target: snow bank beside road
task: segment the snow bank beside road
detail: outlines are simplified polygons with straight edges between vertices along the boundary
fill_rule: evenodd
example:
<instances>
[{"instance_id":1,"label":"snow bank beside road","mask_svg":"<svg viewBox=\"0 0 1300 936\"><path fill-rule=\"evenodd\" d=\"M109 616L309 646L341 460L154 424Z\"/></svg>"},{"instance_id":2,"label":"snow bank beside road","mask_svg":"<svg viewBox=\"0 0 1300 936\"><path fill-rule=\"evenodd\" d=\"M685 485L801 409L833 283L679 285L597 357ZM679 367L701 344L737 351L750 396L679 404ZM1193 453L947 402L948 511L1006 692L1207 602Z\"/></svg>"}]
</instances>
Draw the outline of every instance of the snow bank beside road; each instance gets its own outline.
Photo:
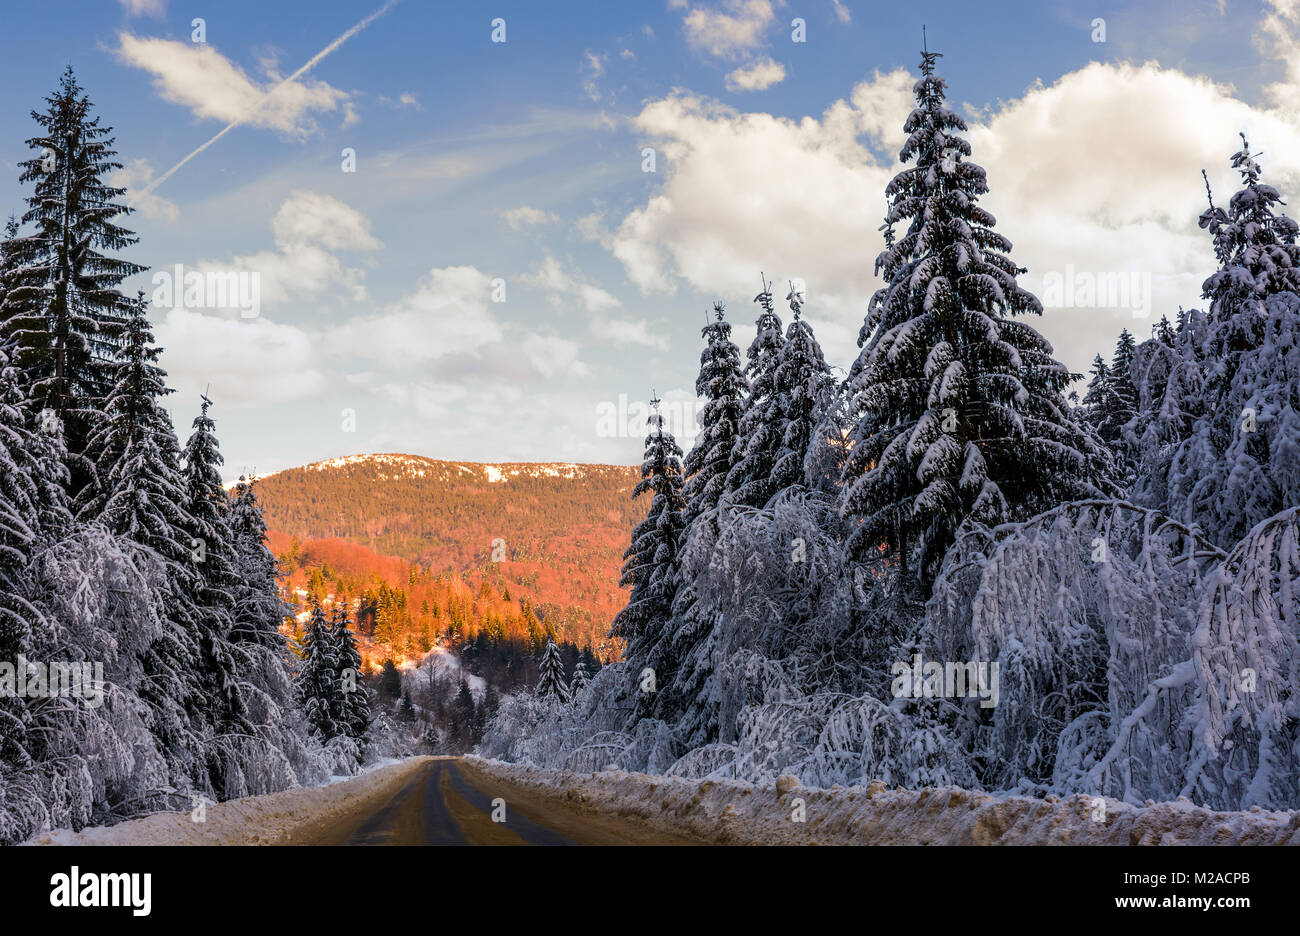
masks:
<instances>
[{"instance_id":1,"label":"snow bank beside road","mask_svg":"<svg viewBox=\"0 0 1300 936\"><path fill-rule=\"evenodd\" d=\"M24 844L37 845L273 845L290 838L296 829L306 824L326 823L373 803L376 808L393 795L428 758L414 756L355 777L318 787L299 788L208 805L204 823L191 822L190 812L156 814L106 827L91 827L78 832L63 830L38 835Z\"/></svg>"},{"instance_id":2,"label":"snow bank beside road","mask_svg":"<svg viewBox=\"0 0 1300 936\"><path fill-rule=\"evenodd\" d=\"M530 767L468 757L476 768L502 780L569 800L586 809L636 817L665 830L691 833L725 844L766 844L873 845L896 844L970 845L993 844L1036 845L1300 845L1300 812L1220 812L1196 806L1184 800L1136 807L1107 798L1102 821L1096 821L1095 798L1079 794L1062 798L1001 797L958 789L888 790L879 781L866 787L806 789L788 775L765 787L732 780L702 781L615 771L587 774ZM806 822L792 821L801 800Z\"/></svg>"}]
</instances>

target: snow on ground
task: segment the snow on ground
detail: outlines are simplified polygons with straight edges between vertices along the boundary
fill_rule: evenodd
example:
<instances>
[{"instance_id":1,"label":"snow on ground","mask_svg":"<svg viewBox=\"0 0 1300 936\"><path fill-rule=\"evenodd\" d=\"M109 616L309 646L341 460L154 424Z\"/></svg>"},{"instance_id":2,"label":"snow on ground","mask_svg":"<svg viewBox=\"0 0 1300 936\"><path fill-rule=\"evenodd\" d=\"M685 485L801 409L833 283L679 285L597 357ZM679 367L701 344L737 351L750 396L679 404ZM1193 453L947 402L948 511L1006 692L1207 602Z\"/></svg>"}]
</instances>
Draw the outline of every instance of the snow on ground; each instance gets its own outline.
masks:
<instances>
[{"instance_id":1,"label":"snow on ground","mask_svg":"<svg viewBox=\"0 0 1300 936\"><path fill-rule=\"evenodd\" d=\"M704 781L613 771L583 774L503 763L474 757L473 765L499 779L581 804L584 808L636 817L665 830L691 833L727 844L919 844L952 845L998 844L1151 845L1300 845L1300 812L1217 812L1182 800L1136 807L1115 800L1076 795L1063 798L1001 797L958 789L888 790L878 781L866 787L819 789L804 788L787 775L764 787L733 780ZM802 805L806 821L797 823L793 817Z\"/></svg>"},{"instance_id":2,"label":"snow on ground","mask_svg":"<svg viewBox=\"0 0 1300 936\"><path fill-rule=\"evenodd\" d=\"M377 809L428 759L419 757L377 762L359 777L333 778L326 786L297 788L261 796L243 798L206 806L205 822L192 822L190 812L160 813L110 826L92 827L76 832L67 829L38 835L24 844L33 845L246 845L275 844L299 825L347 815L371 800Z\"/></svg>"}]
</instances>

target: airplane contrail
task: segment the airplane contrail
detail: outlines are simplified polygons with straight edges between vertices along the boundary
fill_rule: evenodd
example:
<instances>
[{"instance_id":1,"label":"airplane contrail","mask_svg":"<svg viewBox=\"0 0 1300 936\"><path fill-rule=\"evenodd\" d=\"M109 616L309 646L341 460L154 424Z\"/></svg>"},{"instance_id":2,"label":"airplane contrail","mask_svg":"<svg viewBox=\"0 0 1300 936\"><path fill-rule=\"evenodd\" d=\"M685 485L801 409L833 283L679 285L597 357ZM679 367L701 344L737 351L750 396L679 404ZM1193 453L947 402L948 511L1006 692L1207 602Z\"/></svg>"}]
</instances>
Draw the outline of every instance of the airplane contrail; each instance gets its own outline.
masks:
<instances>
[{"instance_id":1,"label":"airplane contrail","mask_svg":"<svg viewBox=\"0 0 1300 936\"><path fill-rule=\"evenodd\" d=\"M282 80L264 96L258 104L259 108L282 87L296 80L376 19L383 15L396 5L401 0L388 0L382 6L339 36L288 77ZM136 198L151 194L154 190L188 162L215 143L232 129L244 122L242 119L231 122L211 138L202 144L159 177L148 184Z\"/></svg>"}]
</instances>

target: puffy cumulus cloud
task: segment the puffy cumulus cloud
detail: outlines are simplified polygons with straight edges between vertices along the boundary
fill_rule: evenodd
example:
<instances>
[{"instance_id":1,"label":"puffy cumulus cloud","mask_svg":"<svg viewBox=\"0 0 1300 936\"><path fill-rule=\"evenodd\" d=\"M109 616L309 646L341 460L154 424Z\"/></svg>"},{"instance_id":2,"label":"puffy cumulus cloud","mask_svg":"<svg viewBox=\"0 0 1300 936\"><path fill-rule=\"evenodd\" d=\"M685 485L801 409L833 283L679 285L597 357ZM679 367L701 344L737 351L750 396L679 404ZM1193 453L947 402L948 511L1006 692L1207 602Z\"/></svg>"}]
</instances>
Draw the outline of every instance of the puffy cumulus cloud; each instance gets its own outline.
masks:
<instances>
[{"instance_id":1,"label":"puffy cumulus cloud","mask_svg":"<svg viewBox=\"0 0 1300 936\"><path fill-rule=\"evenodd\" d=\"M1268 181L1293 193L1300 182L1300 128L1277 110L1254 108L1232 96L1232 88L1150 63L1138 66L1093 64L1046 86L1035 87L970 129L975 160L987 168L991 192L983 202L999 219L999 229L1016 245L1012 256L1030 271L1021 281L1047 300L1046 279L1069 280L1072 274L1136 274L1150 285L1149 303L1132 299L1122 307L1048 309L1040 325L1066 362L1082 371L1097 350L1108 350L1121 326L1144 338L1162 314L1173 316L1179 305L1199 305L1201 281L1216 267L1209 239L1195 224L1207 201L1200 171L1205 168L1221 205L1240 186L1228 156L1241 146L1237 131L1247 132L1253 148L1271 155L1264 161Z\"/></svg>"},{"instance_id":2,"label":"puffy cumulus cloud","mask_svg":"<svg viewBox=\"0 0 1300 936\"><path fill-rule=\"evenodd\" d=\"M727 74L725 80L727 89L731 92L764 90L784 80L786 73L784 65L769 58L759 60L748 66L738 68Z\"/></svg>"},{"instance_id":3,"label":"puffy cumulus cloud","mask_svg":"<svg viewBox=\"0 0 1300 936\"><path fill-rule=\"evenodd\" d=\"M159 345L165 350L160 361L183 399L194 400L210 383L213 397L227 407L266 407L316 397L324 391L326 384L308 334L293 326L275 323L267 319L234 320L176 307L168 311L156 330Z\"/></svg>"},{"instance_id":4,"label":"puffy cumulus cloud","mask_svg":"<svg viewBox=\"0 0 1300 936\"><path fill-rule=\"evenodd\" d=\"M1261 107L1239 100L1231 87L1155 64L1093 64L1026 92L971 121L972 159L987 169L991 191L982 201L998 218L998 229L1015 244L1012 256L1030 271L1021 281L1044 297L1047 275L1137 273L1150 281L1150 302L1132 300L1122 308L1049 308L1038 324L1070 367L1083 371L1097 350L1109 351L1121 326L1144 338L1158 317L1199 301L1200 283L1215 267L1208 239L1195 223L1206 202L1200 171L1206 167L1220 205L1240 184L1228 161L1243 129L1262 158L1267 180L1292 195L1300 191L1300 118L1292 111L1297 95L1285 91L1299 55L1288 61L1286 82L1269 89ZM682 91L646 104L633 123L664 155L662 186L608 229L600 217L590 216L583 232L604 245L643 292L672 292L679 283L732 299L755 293L760 269L776 277L780 296L786 276L802 277L809 286L809 313L834 360L847 365L869 296L880 284L872 268L883 241L878 229L885 210L884 187L895 172L915 76L900 70L861 82L820 116L798 121L739 111ZM1278 2L1261 35L1273 48L1292 49L1300 2ZM951 100L960 101L960 86L951 88Z\"/></svg>"},{"instance_id":5,"label":"puffy cumulus cloud","mask_svg":"<svg viewBox=\"0 0 1300 936\"><path fill-rule=\"evenodd\" d=\"M644 319L630 320L610 317L609 312L622 306L620 300L609 292L589 282L579 274L566 271L557 259L548 254L534 270L520 278L524 283L544 291L553 306L561 309L576 299L588 315L589 331L596 339L621 347L640 345L659 350L668 350L669 342L665 335L653 333L649 324Z\"/></svg>"},{"instance_id":6,"label":"puffy cumulus cloud","mask_svg":"<svg viewBox=\"0 0 1300 936\"><path fill-rule=\"evenodd\" d=\"M108 177L108 185L126 189L126 202L146 219L155 220L175 221L179 216L179 207L168 199L145 191L154 178L154 169L146 159L140 158L124 164L123 168L111 172Z\"/></svg>"},{"instance_id":7,"label":"puffy cumulus cloud","mask_svg":"<svg viewBox=\"0 0 1300 936\"><path fill-rule=\"evenodd\" d=\"M528 227L556 223L559 219L557 214L525 205L502 212L502 216L513 230L517 231Z\"/></svg>"},{"instance_id":8,"label":"puffy cumulus cloud","mask_svg":"<svg viewBox=\"0 0 1300 936\"><path fill-rule=\"evenodd\" d=\"M383 246L372 234L369 220L359 212L334 197L306 190L295 190L282 204L270 221L276 250L236 256L229 264L206 259L195 266L202 272L246 272L258 274L262 301L271 303L319 296L329 290L340 288L357 301L365 299L364 270L346 266L335 252L371 252Z\"/></svg>"},{"instance_id":9,"label":"puffy cumulus cloud","mask_svg":"<svg viewBox=\"0 0 1300 936\"><path fill-rule=\"evenodd\" d=\"M670 5L687 10L683 23L687 40L691 46L717 57L732 59L745 56L763 45L765 30L776 21L772 0L725 0L720 5L698 5L692 8L682 1Z\"/></svg>"},{"instance_id":10,"label":"puffy cumulus cloud","mask_svg":"<svg viewBox=\"0 0 1300 936\"><path fill-rule=\"evenodd\" d=\"M798 277L807 283L810 314L822 323L827 315L841 319L840 330L846 336L853 334L873 285L872 266L889 171L875 160L868 145L901 147L903 121L910 108L911 76L900 70L861 82L848 99L835 102L817 119L790 120L762 113L747 113L683 92L648 104L636 118L636 127L660 146L666 171L663 188L606 232L594 220L588 228L622 264L630 280L645 293L673 292L680 279L709 295L749 297L758 292L760 271L776 279L780 297L787 279Z\"/></svg>"},{"instance_id":11,"label":"puffy cumulus cloud","mask_svg":"<svg viewBox=\"0 0 1300 936\"><path fill-rule=\"evenodd\" d=\"M269 68L266 82L259 82L208 44L136 36L126 32L120 32L116 54L121 61L153 74L155 88L164 99L186 107L198 118L270 129L292 138L303 138L315 131L317 126L313 115L348 107L349 94L323 81L305 78L281 85L282 77Z\"/></svg>"},{"instance_id":12,"label":"puffy cumulus cloud","mask_svg":"<svg viewBox=\"0 0 1300 936\"><path fill-rule=\"evenodd\" d=\"M417 365L454 354L472 354L483 346L502 341L503 333L490 308L492 284L489 275L470 265L430 269L413 293L376 313L356 317L328 330L324 346L332 355L390 362L397 366Z\"/></svg>"},{"instance_id":13,"label":"puffy cumulus cloud","mask_svg":"<svg viewBox=\"0 0 1300 936\"><path fill-rule=\"evenodd\" d=\"M368 251L377 249L383 245L372 235L369 219L343 202L330 196L306 190L294 190L272 218L272 229L277 245L286 246L301 244L317 245L330 250Z\"/></svg>"}]
</instances>

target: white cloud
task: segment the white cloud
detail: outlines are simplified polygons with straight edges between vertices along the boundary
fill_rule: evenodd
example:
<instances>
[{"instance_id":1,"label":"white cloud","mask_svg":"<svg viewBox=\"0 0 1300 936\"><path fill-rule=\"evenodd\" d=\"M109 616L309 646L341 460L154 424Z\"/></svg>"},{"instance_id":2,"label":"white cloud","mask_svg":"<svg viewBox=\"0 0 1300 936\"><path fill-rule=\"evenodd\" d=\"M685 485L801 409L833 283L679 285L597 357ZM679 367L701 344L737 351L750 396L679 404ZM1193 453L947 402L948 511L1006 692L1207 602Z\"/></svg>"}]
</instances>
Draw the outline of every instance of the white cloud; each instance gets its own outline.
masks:
<instances>
[{"instance_id":1,"label":"white cloud","mask_svg":"<svg viewBox=\"0 0 1300 936\"><path fill-rule=\"evenodd\" d=\"M772 0L724 0L720 5L712 6L701 5L690 9L683 21L688 44L719 58L734 59L749 53L762 46L764 32L776 20ZM686 2L669 4L679 8L686 8Z\"/></svg>"},{"instance_id":2,"label":"white cloud","mask_svg":"<svg viewBox=\"0 0 1300 936\"><path fill-rule=\"evenodd\" d=\"M274 323L264 317L251 320L234 320L180 308L170 309L156 330L159 345L165 349L161 362L183 399L195 399L210 382L213 398L228 406L268 407L317 396L325 390L326 380L317 367L318 360L307 334L293 326Z\"/></svg>"},{"instance_id":3,"label":"white cloud","mask_svg":"<svg viewBox=\"0 0 1300 936\"><path fill-rule=\"evenodd\" d=\"M199 272L216 271L256 272L259 278L262 302L272 302L315 297L337 287L358 301L365 298L364 269L345 266L334 251L356 252L376 250L383 245L371 234L369 220L351 207L330 196L306 190L295 190L284 202L270 221L277 249L250 255L237 255L228 263L206 260L194 265Z\"/></svg>"},{"instance_id":4,"label":"white cloud","mask_svg":"<svg viewBox=\"0 0 1300 936\"><path fill-rule=\"evenodd\" d=\"M584 92L591 101L595 102L600 100L601 96L597 81L605 72L608 55L594 53L589 49L584 52L582 71L584 75L583 86Z\"/></svg>"},{"instance_id":5,"label":"white cloud","mask_svg":"<svg viewBox=\"0 0 1300 936\"><path fill-rule=\"evenodd\" d=\"M502 212L502 215L512 229L518 231L530 226L542 225L555 223L559 220L557 214L528 206L522 206Z\"/></svg>"},{"instance_id":6,"label":"white cloud","mask_svg":"<svg viewBox=\"0 0 1300 936\"><path fill-rule=\"evenodd\" d=\"M629 320L593 318L590 325L591 333L598 339L609 342L617 346L641 345L665 352L669 351L670 343L667 335L653 333L645 320Z\"/></svg>"},{"instance_id":7,"label":"white cloud","mask_svg":"<svg viewBox=\"0 0 1300 936\"><path fill-rule=\"evenodd\" d=\"M262 83L250 78L243 69L205 43L198 44L164 39L139 37L123 31L119 36L118 57L128 64L154 74L154 87L165 100L187 107L199 118L266 128L294 138L302 138L315 131L317 125L312 114L334 111L348 104L349 94L322 81L305 78L276 87L282 80L268 61L262 64L268 68L267 81Z\"/></svg>"},{"instance_id":8,"label":"white cloud","mask_svg":"<svg viewBox=\"0 0 1300 936\"><path fill-rule=\"evenodd\" d=\"M109 186L126 188L126 202L144 217L153 220L175 221L179 216L179 207L168 199L144 191L154 177L154 169L146 159L140 158L125 164L122 169L116 170L109 175L108 180Z\"/></svg>"},{"instance_id":9,"label":"white cloud","mask_svg":"<svg viewBox=\"0 0 1300 936\"><path fill-rule=\"evenodd\" d=\"M848 25L851 21L851 12L841 0L832 0L834 11L839 22L844 25Z\"/></svg>"},{"instance_id":10,"label":"white cloud","mask_svg":"<svg viewBox=\"0 0 1300 936\"><path fill-rule=\"evenodd\" d=\"M381 104L396 109L412 109L417 111L422 110L418 94L411 92L403 92L395 99L381 94L378 99Z\"/></svg>"},{"instance_id":11,"label":"white cloud","mask_svg":"<svg viewBox=\"0 0 1300 936\"><path fill-rule=\"evenodd\" d=\"M786 73L784 65L769 58L756 61L748 66L738 68L727 74L725 79L727 90L734 92L763 90L784 80Z\"/></svg>"},{"instance_id":12,"label":"white cloud","mask_svg":"<svg viewBox=\"0 0 1300 936\"><path fill-rule=\"evenodd\" d=\"M1013 258L1030 270L1021 282L1042 295L1044 274L1074 269L1093 273L1150 272L1155 309L1150 320L1134 318L1132 310L1049 309L1038 324L1070 367L1083 371L1094 353L1110 349L1121 326L1143 337L1161 314L1175 315L1178 306L1199 304L1200 281L1215 268L1208 238L1195 225L1206 198L1199 171L1208 168L1218 204L1224 204L1240 184L1227 159L1239 145L1237 130L1246 130L1272 184L1300 198L1300 42L1293 45L1300 4L1283 3L1265 35L1294 68L1258 108L1235 98L1233 88L1155 64L1091 64L1047 86L1037 85L970 125L973 160L987 169L991 192L981 200L999 219L997 229L1014 243ZM606 231L599 216L590 215L578 225L585 235L604 244L643 293L672 292L679 283L733 300L754 294L760 269L781 283L792 274L808 281L810 317L844 343L829 351L838 363L847 364L866 303L879 283L871 269L883 242L878 228L885 210L884 187L894 173L915 76L901 70L866 80L819 116L794 120L736 110L682 91L646 104L633 124L660 147L667 166L660 187Z\"/></svg>"},{"instance_id":13,"label":"white cloud","mask_svg":"<svg viewBox=\"0 0 1300 936\"><path fill-rule=\"evenodd\" d=\"M596 338L619 346L640 345L666 351L669 345L667 336L652 333L647 321L610 318L608 313L620 307L621 303L615 296L577 275L568 273L554 257L548 254L533 272L520 277L523 282L547 292L550 302L559 309L576 299L587 313L590 332Z\"/></svg>"},{"instance_id":14,"label":"white cloud","mask_svg":"<svg viewBox=\"0 0 1300 936\"><path fill-rule=\"evenodd\" d=\"M545 377L566 376L580 377L587 376L590 372L586 364L578 359L579 347L576 342L550 335L546 336L530 334L522 341L522 349L536 370Z\"/></svg>"},{"instance_id":15,"label":"white cloud","mask_svg":"<svg viewBox=\"0 0 1300 936\"><path fill-rule=\"evenodd\" d=\"M166 9L166 0L118 0L127 15L133 17L145 16L158 17L165 15Z\"/></svg>"},{"instance_id":16,"label":"white cloud","mask_svg":"<svg viewBox=\"0 0 1300 936\"><path fill-rule=\"evenodd\" d=\"M414 293L374 314L357 317L329 330L325 340L326 349L335 356L363 358L393 363L401 366L418 364L454 354L471 354L486 345L501 341L503 334L490 309L491 281L487 274L471 266L431 268Z\"/></svg>"}]
</instances>

